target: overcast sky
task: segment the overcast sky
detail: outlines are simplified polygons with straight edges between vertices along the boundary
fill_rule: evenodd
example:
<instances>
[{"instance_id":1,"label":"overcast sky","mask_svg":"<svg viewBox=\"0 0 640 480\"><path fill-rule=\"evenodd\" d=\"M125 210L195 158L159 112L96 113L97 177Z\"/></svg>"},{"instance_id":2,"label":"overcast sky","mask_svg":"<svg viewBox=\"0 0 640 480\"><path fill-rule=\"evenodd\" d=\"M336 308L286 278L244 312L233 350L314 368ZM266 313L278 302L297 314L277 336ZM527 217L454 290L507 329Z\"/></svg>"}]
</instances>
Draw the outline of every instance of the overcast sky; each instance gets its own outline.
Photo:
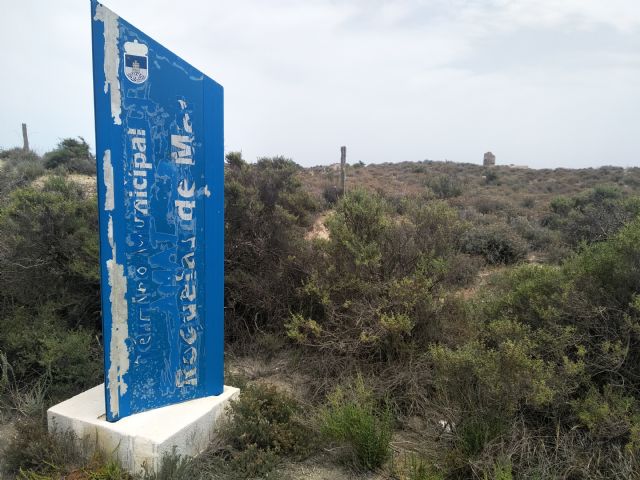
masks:
<instances>
[{"instance_id":1,"label":"overcast sky","mask_svg":"<svg viewBox=\"0 0 640 480\"><path fill-rule=\"evenodd\" d=\"M241 150L247 160L282 154L305 166L338 162L340 145L348 145L348 162L391 162L429 159L481 163L484 151L493 150L499 164L526 164L533 167L640 166L640 0L136 0L105 0L105 5L225 86L225 150ZM21 144L21 121L28 124L32 145L40 154L52 148L62 137L83 136L94 146L89 0L3 0L0 21L0 101L0 149Z\"/></svg>"}]
</instances>

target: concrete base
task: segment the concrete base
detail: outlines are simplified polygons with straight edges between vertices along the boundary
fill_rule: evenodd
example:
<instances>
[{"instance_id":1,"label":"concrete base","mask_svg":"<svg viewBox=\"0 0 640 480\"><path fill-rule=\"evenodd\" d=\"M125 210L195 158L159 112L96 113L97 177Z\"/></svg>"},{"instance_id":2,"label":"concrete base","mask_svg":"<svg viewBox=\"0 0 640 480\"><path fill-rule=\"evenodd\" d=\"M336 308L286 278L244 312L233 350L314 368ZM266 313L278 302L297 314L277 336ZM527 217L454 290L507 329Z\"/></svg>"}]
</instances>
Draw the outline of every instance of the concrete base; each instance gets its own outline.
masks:
<instances>
[{"instance_id":1,"label":"concrete base","mask_svg":"<svg viewBox=\"0 0 640 480\"><path fill-rule=\"evenodd\" d=\"M157 471L161 463L162 457L173 452L181 456L194 456L204 451L214 436L215 427L229 401L240 393L238 388L225 386L222 395L193 400L133 415L112 423L105 420L104 383L50 408L47 413L49 431L54 432L73 431L88 456L97 450L109 458L113 458L119 462L123 468L132 473L139 473L146 469L148 472Z\"/></svg>"}]
</instances>

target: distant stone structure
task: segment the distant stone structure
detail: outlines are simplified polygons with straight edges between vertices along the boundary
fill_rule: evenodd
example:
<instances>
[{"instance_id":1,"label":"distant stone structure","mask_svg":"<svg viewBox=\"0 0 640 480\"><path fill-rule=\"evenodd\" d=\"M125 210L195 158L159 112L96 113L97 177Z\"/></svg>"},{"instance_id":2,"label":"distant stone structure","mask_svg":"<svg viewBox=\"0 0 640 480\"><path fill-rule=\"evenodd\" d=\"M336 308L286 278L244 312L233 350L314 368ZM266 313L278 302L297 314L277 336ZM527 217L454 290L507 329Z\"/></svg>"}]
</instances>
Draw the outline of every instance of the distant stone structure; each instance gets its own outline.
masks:
<instances>
[{"instance_id":1,"label":"distant stone structure","mask_svg":"<svg viewBox=\"0 0 640 480\"><path fill-rule=\"evenodd\" d=\"M484 154L483 165L483 166L487 167L491 166L495 166L495 162L496 158L494 154L491 152L487 152Z\"/></svg>"}]
</instances>

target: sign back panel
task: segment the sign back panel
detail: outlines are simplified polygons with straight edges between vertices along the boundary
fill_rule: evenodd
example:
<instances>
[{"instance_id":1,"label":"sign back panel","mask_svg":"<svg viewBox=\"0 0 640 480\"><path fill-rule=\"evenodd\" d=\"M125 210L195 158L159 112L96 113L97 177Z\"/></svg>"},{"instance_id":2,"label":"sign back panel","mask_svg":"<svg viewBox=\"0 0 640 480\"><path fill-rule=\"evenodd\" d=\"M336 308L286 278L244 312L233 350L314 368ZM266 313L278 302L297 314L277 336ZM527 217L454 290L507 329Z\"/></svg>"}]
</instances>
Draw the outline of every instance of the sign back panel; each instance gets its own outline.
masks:
<instances>
[{"instance_id":1,"label":"sign back panel","mask_svg":"<svg viewBox=\"0 0 640 480\"><path fill-rule=\"evenodd\" d=\"M92 0L92 31L100 235L101 286L105 359L106 420L114 421L137 412L201 397L220 394L223 390L223 221L223 90L220 85L97 2Z\"/></svg>"}]
</instances>

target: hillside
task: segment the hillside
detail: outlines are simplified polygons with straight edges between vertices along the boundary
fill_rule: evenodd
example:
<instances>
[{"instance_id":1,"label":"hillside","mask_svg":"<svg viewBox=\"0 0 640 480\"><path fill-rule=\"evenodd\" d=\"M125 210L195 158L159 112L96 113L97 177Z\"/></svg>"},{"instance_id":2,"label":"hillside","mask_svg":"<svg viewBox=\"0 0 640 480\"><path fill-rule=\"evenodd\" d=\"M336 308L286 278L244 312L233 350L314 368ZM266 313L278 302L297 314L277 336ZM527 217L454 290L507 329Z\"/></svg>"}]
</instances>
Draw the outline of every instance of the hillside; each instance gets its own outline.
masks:
<instances>
[{"instance_id":1,"label":"hillside","mask_svg":"<svg viewBox=\"0 0 640 480\"><path fill-rule=\"evenodd\" d=\"M498 166L486 168L479 165L449 162L425 161L423 162L406 162L347 166L347 187L352 188L363 188L373 191L380 192L389 197L399 197L411 195L424 195L440 177L446 176L460 189L458 205L473 205L477 198L499 198L504 202L518 206L536 201L541 205L560 195L575 195L598 186L610 185L629 193L637 193L640 188L640 168L628 168L605 166L595 169L532 169ZM324 189L337 184L339 177L339 164L329 166L318 166L305 169L301 172L301 179L314 195L321 197Z\"/></svg>"},{"instance_id":2,"label":"hillside","mask_svg":"<svg viewBox=\"0 0 640 480\"><path fill-rule=\"evenodd\" d=\"M397 480L574 479L639 478L640 466L640 215L640 169L619 168L536 170L425 161L348 167L346 195L336 190L338 172L331 166L305 169L280 156L248 164L238 152L227 155L225 186L225 383L241 387L244 394L232 407L216 442L194 461L169 457L160 476L134 478L210 479L284 478ZM94 187L95 160L85 142L68 138L43 157L18 150L0 152L0 433L0 468L8 478L45 479L132 479L107 457L84 458L70 437L47 434L43 414L48 406L102 382L102 341L99 296L97 210Z\"/></svg>"}]
</instances>

